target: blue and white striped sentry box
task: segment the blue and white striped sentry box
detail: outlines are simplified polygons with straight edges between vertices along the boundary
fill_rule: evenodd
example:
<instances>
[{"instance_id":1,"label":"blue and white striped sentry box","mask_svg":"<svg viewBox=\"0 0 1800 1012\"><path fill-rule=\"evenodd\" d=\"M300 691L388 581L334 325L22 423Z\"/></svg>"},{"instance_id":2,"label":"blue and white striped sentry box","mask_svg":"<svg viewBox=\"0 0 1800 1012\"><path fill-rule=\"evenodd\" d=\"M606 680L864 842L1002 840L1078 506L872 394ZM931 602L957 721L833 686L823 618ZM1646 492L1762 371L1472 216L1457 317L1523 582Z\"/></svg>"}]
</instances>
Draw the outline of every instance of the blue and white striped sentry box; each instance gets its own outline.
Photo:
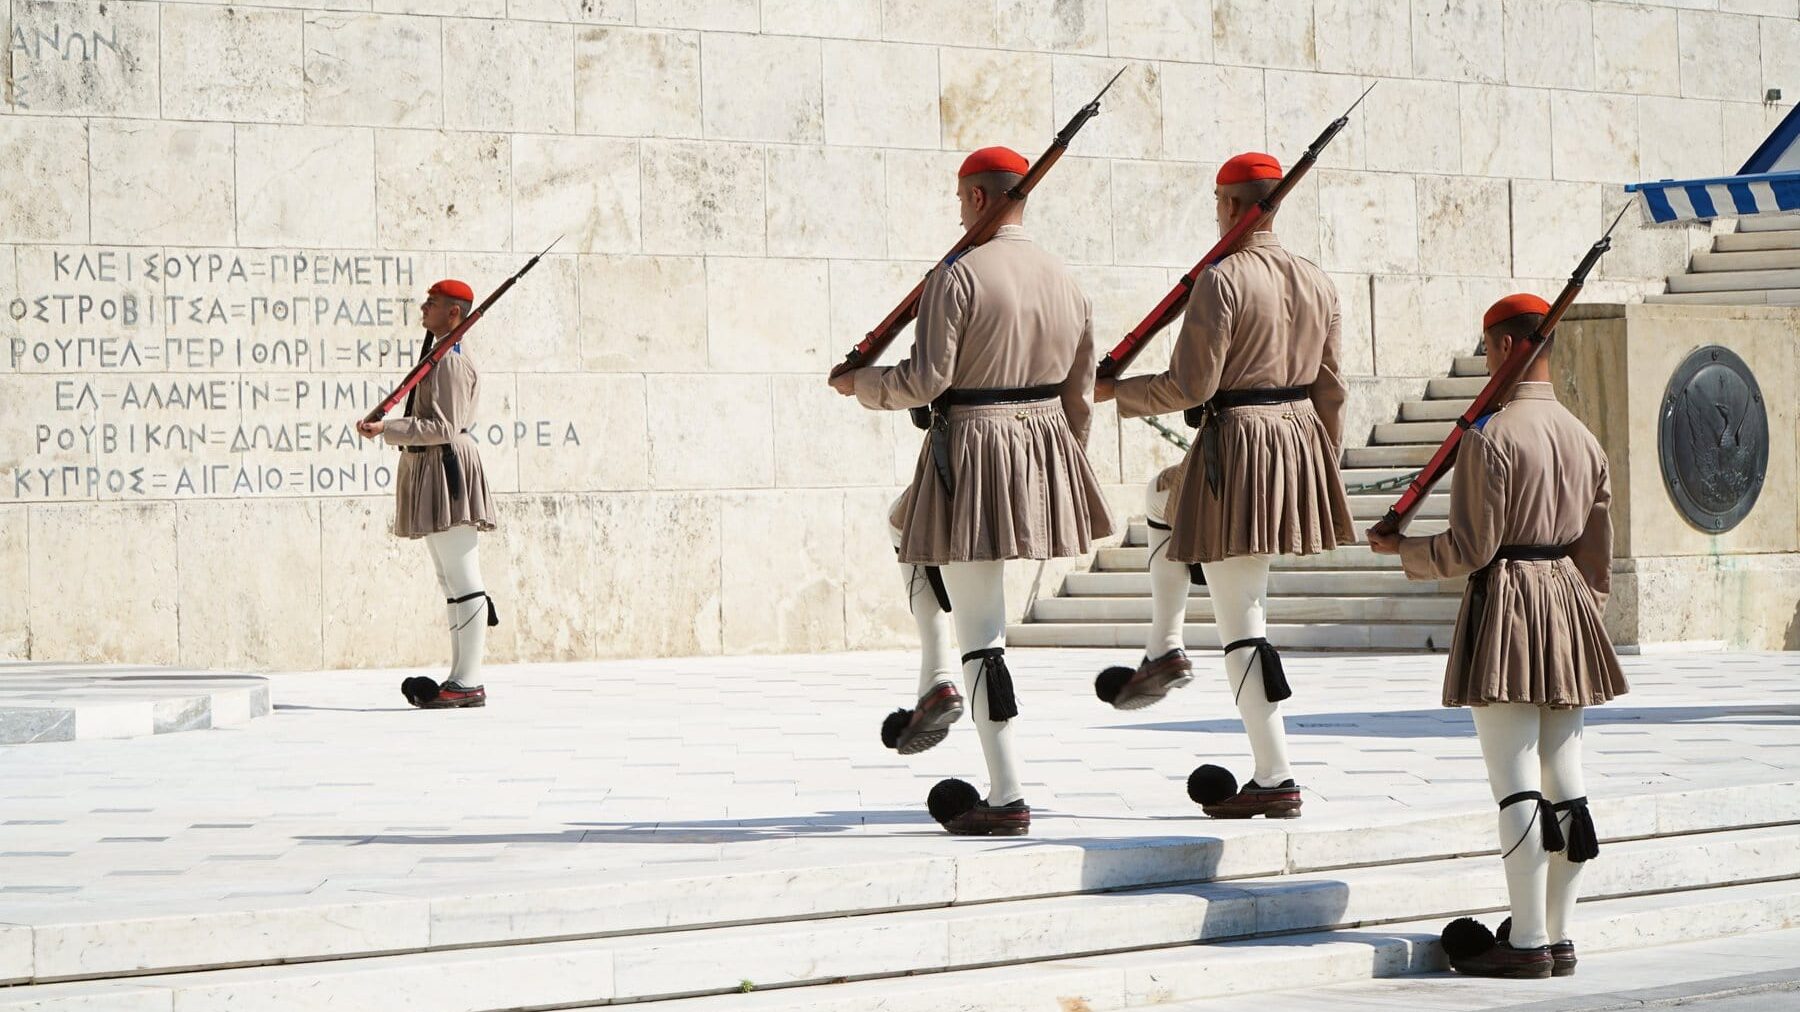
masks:
<instances>
[{"instance_id":1,"label":"blue and white striped sentry box","mask_svg":"<svg viewBox=\"0 0 1800 1012\"><path fill-rule=\"evenodd\" d=\"M1665 180L1626 185L1626 191L1639 194L1645 224L1678 225L1724 217L1738 218L1800 211L1800 105L1788 114L1739 171L1737 175L1686 180Z\"/></svg>"}]
</instances>

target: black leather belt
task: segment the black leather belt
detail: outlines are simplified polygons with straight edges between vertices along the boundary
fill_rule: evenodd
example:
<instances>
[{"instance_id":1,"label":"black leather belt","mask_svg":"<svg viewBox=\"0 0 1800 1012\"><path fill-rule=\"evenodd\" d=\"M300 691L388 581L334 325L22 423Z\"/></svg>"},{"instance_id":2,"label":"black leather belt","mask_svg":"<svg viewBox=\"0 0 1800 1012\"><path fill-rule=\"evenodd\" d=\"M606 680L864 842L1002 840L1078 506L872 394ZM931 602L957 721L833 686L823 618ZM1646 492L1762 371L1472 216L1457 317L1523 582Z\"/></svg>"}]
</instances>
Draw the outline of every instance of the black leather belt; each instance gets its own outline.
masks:
<instances>
[{"instance_id":1,"label":"black leather belt","mask_svg":"<svg viewBox=\"0 0 1800 1012\"><path fill-rule=\"evenodd\" d=\"M954 389L946 392L937 400L945 406L978 406L1020 403L1060 398L1061 386L1053 384L1026 388L966 389Z\"/></svg>"},{"instance_id":2,"label":"black leather belt","mask_svg":"<svg viewBox=\"0 0 1800 1012\"><path fill-rule=\"evenodd\" d=\"M1184 421L1191 427L1199 430L1207 483L1215 498L1220 494L1222 481L1222 466L1219 456L1218 428L1213 419L1220 411L1235 407L1274 405L1306 399L1310 396L1304 387L1256 388L1237 390L1219 391L1204 404L1186 409L1183 414Z\"/></svg>"},{"instance_id":3,"label":"black leather belt","mask_svg":"<svg viewBox=\"0 0 1800 1012\"><path fill-rule=\"evenodd\" d=\"M1510 545L1499 548L1492 561L1552 561L1569 557L1569 546L1547 546Z\"/></svg>"}]
</instances>

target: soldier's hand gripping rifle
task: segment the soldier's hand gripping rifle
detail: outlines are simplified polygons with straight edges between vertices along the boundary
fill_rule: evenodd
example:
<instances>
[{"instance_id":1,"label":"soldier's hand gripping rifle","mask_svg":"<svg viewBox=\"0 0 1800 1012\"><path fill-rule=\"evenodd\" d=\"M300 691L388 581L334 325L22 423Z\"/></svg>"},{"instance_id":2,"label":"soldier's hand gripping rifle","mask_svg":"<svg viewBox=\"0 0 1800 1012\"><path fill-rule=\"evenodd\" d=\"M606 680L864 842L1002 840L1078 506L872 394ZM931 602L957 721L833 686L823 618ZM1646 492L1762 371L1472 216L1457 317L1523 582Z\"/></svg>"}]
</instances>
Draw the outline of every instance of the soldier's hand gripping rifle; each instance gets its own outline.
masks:
<instances>
[{"instance_id":1,"label":"soldier's hand gripping rifle","mask_svg":"<svg viewBox=\"0 0 1800 1012\"><path fill-rule=\"evenodd\" d=\"M1043 177L1065 152L1071 141L1087 122L1099 113L1101 100L1127 68L1122 68L1093 99L1079 110L1055 136L1049 148L1029 168L1024 177L971 226L937 265L946 267L970 249L989 241L999 228L1001 220L1010 208L1025 199ZM830 371L831 378L873 364L908 324L916 318L925 283L922 278L889 314Z\"/></svg>"},{"instance_id":2,"label":"soldier's hand gripping rifle","mask_svg":"<svg viewBox=\"0 0 1800 1012\"><path fill-rule=\"evenodd\" d=\"M1611 246L1611 235L1624 214L1623 210L1580 261L1563 289L1533 332L1514 344L1506 359L1485 385L1422 470L1417 474L1401 497L1371 529L1372 533L1384 535L1399 533L1412 518L1425 498L1453 464L1463 435L1480 419L1501 404L1538 355L1583 286L1589 273Z\"/></svg>"},{"instance_id":3,"label":"soldier's hand gripping rifle","mask_svg":"<svg viewBox=\"0 0 1800 1012\"><path fill-rule=\"evenodd\" d=\"M1234 225L1146 316L1098 363L1097 376L1102 379L1116 378L1157 334L1182 314L1199 274L1226 258L1261 219L1275 213L1282 201L1305 176L1323 151L1347 124L1351 115L1373 89L1372 83L1344 114L1329 124L1281 179L1270 194L1247 209Z\"/></svg>"},{"instance_id":4,"label":"soldier's hand gripping rifle","mask_svg":"<svg viewBox=\"0 0 1800 1012\"><path fill-rule=\"evenodd\" d=\"M465 333L521 278L539 262L560 240L560 236L543 250L534 256L518 271L499 286L448 334L434 342L431 348L406 375L398 386L364 417L363 421L370 423L378 422L407 396L457 344Z\"/></svg>"}]
</instances>

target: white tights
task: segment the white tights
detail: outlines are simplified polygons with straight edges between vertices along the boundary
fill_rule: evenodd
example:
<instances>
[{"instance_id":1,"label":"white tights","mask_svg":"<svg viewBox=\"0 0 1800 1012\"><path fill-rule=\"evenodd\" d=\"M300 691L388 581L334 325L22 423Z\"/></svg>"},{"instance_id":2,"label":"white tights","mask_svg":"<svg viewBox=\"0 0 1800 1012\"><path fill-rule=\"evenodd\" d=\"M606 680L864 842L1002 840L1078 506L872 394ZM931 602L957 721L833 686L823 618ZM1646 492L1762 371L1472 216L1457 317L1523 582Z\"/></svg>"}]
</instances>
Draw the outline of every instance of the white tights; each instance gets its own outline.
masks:
<instances>
[{"instance_id":1,"label":"white tights","mask_svg":"<svg viewBox=\"0 0 1800 1012\"><path fill-rule=\"evenodd\" d=\"M928 580L925 566L902 563L901 568L911 613L915 619L921 646L918 695L921 699L940 683L954 683L958 662L951 630L950 616L943 611ZM895 523L890 509L889 531L896 552L901 545L902 531Z\"/></svg>"},{"instance_id":2,"label":"white tights","mask_svg":"<svg viewBox=\"0 0 1800 1012\"><path fill-rule=\"evenodd\" d=\"M948 590L958 643L964 654L995 647L1004 648L1006 611L1003 561L949 563L941 569ZM1003 722L989 719L988 687L979 680L985 663L980 658L963 663L965 694L988 768L990 789L986 801L997 807L1023 798L1014 748L1014 727L1018 717Z\"/></svg>"},{"instance_id":3,"label":"white tights","mask_svg":"<svg viewBox=\"0 0 1800 1012\"><path fill-rule=\"evenodd\" d=\"M1255 768L1251 779L1260 786L1275 786L1292 777L1279 705L1266 697L1260 657L1253 647L1243 647L1223 659L1226 677L1252 748ZM1222 646L1246 639L1263 637L1266 632L1266 602L1271 556L1240 556L1202 565ZM1187 564L1166 557L1171 532L1151 527L1150 571L1153 597L1152 624L1145 655L1153 659L1184 645L1183 629L1191 576ZM1146 492L1147 515L1152 524L1165 524L1169 493L1153 478Z\"/></svg>"},{"instance_id":4,"label":"white tights","mask_svg":"<svg viewBox=\"0 0 1800 1012\"><path fill-rule=\"evenodd\" d=\"M469 689L481 685L482 663L489 602L483 595L456 603L450 602L485 590L480 573L476 528L466 525L425 536L426 546L431 556L446 603L447 614L452 640L452 665L446 683Z\"/></svg>"},{"instance_id":5,"label":"white tights","mask_svg":"<svg viewBox=\"0 0 1800 1012\"><path fill-rule=\"evenodd\" d=\"M1540 791L1552 804L1586 796L1581 766L1583 708L1553 709L1532 704L1498 703L1471 708L1495 802L1524 791ZM1540 807L1527 800L1498 811L1499 840L1508 888L1512 922L1510 943L1516 947L1529 948L1567 940L1583 863L1570 861L1565 852L1546 852L1541 838ZM1559 815L1566 831L1572 812Z\"/></svg>"}]
</instances>

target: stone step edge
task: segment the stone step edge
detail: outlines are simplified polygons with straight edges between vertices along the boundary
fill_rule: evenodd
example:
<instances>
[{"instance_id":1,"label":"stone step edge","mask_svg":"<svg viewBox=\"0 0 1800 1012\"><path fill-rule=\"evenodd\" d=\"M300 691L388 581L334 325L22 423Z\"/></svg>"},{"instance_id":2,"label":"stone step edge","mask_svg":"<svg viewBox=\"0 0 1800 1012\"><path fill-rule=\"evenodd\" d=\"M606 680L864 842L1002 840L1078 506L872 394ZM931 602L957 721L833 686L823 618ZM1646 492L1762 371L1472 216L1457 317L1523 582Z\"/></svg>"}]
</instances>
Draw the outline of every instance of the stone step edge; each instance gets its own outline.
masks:
<instances>
[{"instance_id":1,"label":"stone step edge","mask_svg":"<svg viewBox=\"0 0 1800 1012\"><path fill-rule=\"evenodd\" d=\"M191 971L200 967L243 967L375 957L384 955L694 932L751 924L769 925L917 910L958 908L1148 889L1274 879L1382 867L1422 867L1493 852L1491 811L1485 806L1387 826L1290 827L1224 836L1181 837L1172 843L1121 838L1117 847L1072 846L990 851L959 856L905 855L852 863L772 862L723 874L643 881L638 870L587 878L581 886L546 877L482 885L447 896L442 882L412 890L348 889L335 904L265 902L259 910L159 910L144 917L93 924L79 918L11 928L30 933L34 950L61 943L85 958L131 931L156 933L157 946L123 946L133 952L150 953L134 965L57 963L46 967L42 951L26 976L0 971L0 983L63 981ZM1619 795L1594 803L1605 842L1622 844L1800 825L1800 782ZM815 879L815 889L799 903L751 917L670 922L668 911L701 895L747 888L743 880L759 876L785 880L802 871ZM288 930L336 929L342 937L306 951L245 951L231 944L244 931L286 919ZM590 921L577 930L548 930L544 902L553 897L586 913ZM615 895L623 885L642 891L609 928L607 915L581 905ZM925 885L870 881L873 868L890 868L890 879L923 872ZM414 920L415 933L367 936ZM874 895L888 889L894 899L845 895L859 885ZM1372 853L1384 855L1375 861L1345 860L1341 855ZM0 956L6 951L8 925L0 917ZM1215 869L1206 879L1189 873L1195 866Z\"/></svg>"},{"instance_id":2,"label":"stone step edge","mask_svg":"<svg viewBox=\"0 0 1800 1012\"><path fill-rule=\"evenodd\" d=\"M1097 1012L1130 1012L1182 1001L1248 994L1276 994L1300 988L1442 971L1446 966L1436 940L1446 920L1415 920L1388 925L1376 938L1355 929L1300 933L1253 940L1195 944L971 970L955 970L837 984L772 987L749 993L646 1003L661 1012L917 1012L949 1007L976 1008L991 1002L1017 1008L1028 997L1044 1008L1077 1008ZM1767 883L1710 887L1678 893L1582 902L1577 909L1581 955L1709 940L1725 936L1800 927L1800 881L1790 880L1787 889L1770 890ZM1503 915L1497 910L1468 911L1492 925Z\"/></svg>"},{"instance_id":3,"label":"stone step edge","mask_svg":"<svg viewBox=\"0 0 1800 1012\"><path fill-rule=\"evenodd\" d=\"M1072 926L1106 907L1084 910L1062 897L1033 902L1035 910L914 910L863 919L866 923L828 928L825 921L806 922L769 939L766 925L753 925L766 957L788 945L818 945L828 935L862 935L838 951L809 955L784 983L800 987L855 979L906 978L923 971L950 971L1045 962L1239 940L1417 922L1441 923L1464 912L1494 910L1504 899L1504 881L1489 856L1445 861L1429 887L1416 889L1417 873L1377 872L1361 889L1376 894L1372 909L1354 915L1348 903L1322 914L1308 893L1354 896L1356 882L1269 882L1261 891L1229 886L1196 886L1181 890L1144 890L1117 900L1145 904L1137 943L1081 948L1101 939ZM331 995L334 987L387 992L403 979L417 989L443 985L441 974L477 976L492 989L497 978L484 963L512 959L518 972L547 973L552 966L563 974L523 1001L509 989L504 997L473 998L454 1006L463 1012L652 1001L730 993L736 986L719 951L734 951L733 928L711 933L679 932L621 938L369 957L316 964L209 970L144 978L141 986L171 992L177 1008L211 1011L296 993ZM1757 862L1734 877L1720 874L1697 880L1672 877L1687 863L1654 840L1628 851L1624 860L1655 871L1637 886L1614 894L1588 893L1590 899L1666 896L1721 886L1794 882L1800 869L1791 863L1768 875L1778 857L1794 858L1796 831L1791 828L1772 845L1746 830L1733 843ZM1043 938L1028 939L1011 955L1002 955L1004 942L986 938L986 951L963 950L969 962L906 965L935 955L899 953L878 968L860 974L852 968L876 942L919 945L942 930L947 944L962 927L982 938L984 919L1009 915L1034 918L1051 929ZM1199 906L1199 937L1187 936L1195 912ZM1424 910L1410 903L1414 896L1432 896ZM1208 935L1217 906L1221 930ZM941 958L952 961L955 944L946 945ZM1265 915L1283 926L1261 927ZM644 978L618 980L621 970ZM551 996L557 985L572 990ZM402 992L394 1001L419 997Z\"/></svg>"}]
</instances>

